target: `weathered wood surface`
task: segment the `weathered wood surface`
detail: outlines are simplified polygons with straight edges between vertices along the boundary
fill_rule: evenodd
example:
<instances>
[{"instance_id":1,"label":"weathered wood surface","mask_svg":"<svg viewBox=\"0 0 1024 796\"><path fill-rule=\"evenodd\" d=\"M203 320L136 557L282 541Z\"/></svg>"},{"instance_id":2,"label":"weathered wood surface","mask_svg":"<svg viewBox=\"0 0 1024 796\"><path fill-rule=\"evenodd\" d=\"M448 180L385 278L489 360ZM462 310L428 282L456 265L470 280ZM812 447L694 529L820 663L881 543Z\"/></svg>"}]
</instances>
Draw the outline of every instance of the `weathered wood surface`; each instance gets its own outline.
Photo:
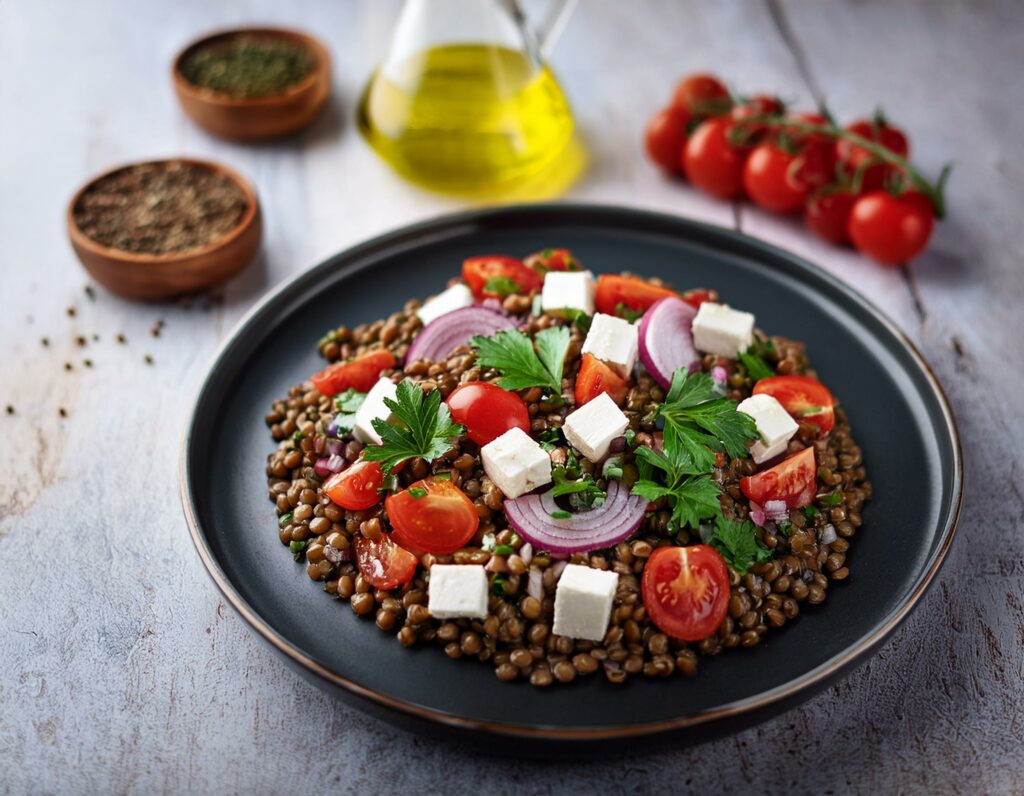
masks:
<instances>
[{"instance_id":1,"label":"weathered wood surface","mask_svg":"<svg viewBox=\"0 0 1024 796\"><path fill-rule=\"evenodd\" d=\"M1008 793L1024 791L1024 435L1019 418L1024 390L1020 303L1024 298L1021 143L1024 139L1024 11L1016 2L858 2L582 3L554 57L590 150L590 167L570 198L636 204L735 226L807 256L869 295L918 342L949 392L964 437L968 486L959 537L935 587L879 655L844 682L783 717L736 736L680 752L573 766L468 758L454 747L394 730L328 698L292 673L219 600L188 540L177 497L177 446L184 413L211 352L232 324L270 285L371 234L460 206L408 187L377 162L352 127L352 107L363 81L386 44L395 3L269 2L152 4L7 0L0 2L0 351L0 404L14 404L18 415L0 420L0 792L286 792L486 789L490 792L580 790L743 792ZM940 227L930 251L907 271L887 271L814 241L794 223L707 199L658 176L640 155L639 130L676 75L699 68L713 68L743 90L773 90L804 104L822 94L845 119L882 104L912 132L917 161L931 173L953 158L949 221ZM175 152L223 158L253 177L266 210L266 245L258 265L226 287L224 303L204 309L129 304L100 291L92 302L63 234L63 205L79 181L114 162ZM234 146L210 139L184 120L173 100L166 69L176 48L200 30L255 20L286 21L323 35L335 54L336 98L331 112L300 139L267 147ZM157 317L167 321L161 338L147 332ZM76 334L101 336L79 351Z\"/></svg>"}]
</instances>

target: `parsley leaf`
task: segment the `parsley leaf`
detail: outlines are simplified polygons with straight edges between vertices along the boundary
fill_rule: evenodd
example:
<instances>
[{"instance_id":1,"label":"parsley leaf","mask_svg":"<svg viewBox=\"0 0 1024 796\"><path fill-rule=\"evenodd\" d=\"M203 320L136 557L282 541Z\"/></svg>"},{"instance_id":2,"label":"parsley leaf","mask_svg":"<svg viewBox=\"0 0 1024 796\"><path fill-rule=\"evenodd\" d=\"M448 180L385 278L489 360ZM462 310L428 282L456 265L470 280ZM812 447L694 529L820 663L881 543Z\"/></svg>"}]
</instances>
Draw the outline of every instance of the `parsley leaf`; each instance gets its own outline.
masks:
<instances>
[{"instance_id":1,"label":"parsley leaf","mask_svg":"<svg viewBox=\"0 0 1024 796\"><path fill-rule=\"evenodd\" d=\"M365 394L357 391L352 388L349 388L334 398L334 404L337 413L334 417L331 424L337 428L337 435L341 436L352 431L355 425L355 414L364 402Z\"/></svg>"},{"instance_id":2,"label":"parsley leaf","mask_svg":"<svg viewBox=\"0 0 1024 796\"><path fill-rule=\"evenodd\" d=\"M554 327L541 331L532 342L526 334L517 330L501 331L490 337L475 336L470 343L477 351L477 360L480 365L497 369L503 373L497 384L507 390L523 389L536 386L545 388L550 395L560 397L563 365L570 338L569 330L564 327Z\"/></svg>"},{"instance_id":3,"label":"parsley leaf","mask_svg":"<svg viewBox=\"0 0 1024 796\"><path fill-rule=\"evenodd\" d=\"M672 512L668 529L673 533L684 527L697 527L701 521L715 516L720 512L719 487L709 474L698 471L694 462L685 449L667 443L668 455L640 445L636 450L636 458L640 479L634 485L632 493L651 501L665 497ZM664 483L656 481L659 476Z\"/></svg>"},{"instance_id":4,"label":"parsley leaf","mask_svg":"<svg viewBox=\"0 0 1024 796\"><path fill-rule=\"evenodd\" d=\"M383 472L389 474L396 465L405 460L419 457L429 461L438 458L451 449L459 435L464 432L464 427L452 421L447 405L441 403L439 391L435 390L425 394L421 386L406 378L397 387L397 402L385 397L384 402L394 415L391 423L376 417L372 422L373 428L382 437L382 445L365 447L363 456L366 461L380 461Z\"/></svg>"},{"instance_id":5,"label":"parsley leaf","mask_svg":"<svg viewBox=\"0 0 1024 796\"><path fill-rule=\"evenodd\" d=\"M632 308L623 302L618 302L615 308L614 314L632 323L643 316L643 311L639 311Z\"/></svg>"},{"instance_id":6,"label":"parsley leaf","mask_svg":"<svg viewBox=\"0 0 1024 796\"><path fill-rule=\"evenodd\" d=\"M487 280L484 287L484 292L502 297L522 292L520 285L514 280L508 277L496 276Z\"/></svg>"},{"instance_id":7,"label":"parsley leaf","mask_svg":"<svg viewBox=\"0 0 1024 796\"><path fill-rule=\"evenodd\" d=\"M688 375L682 367L675 372L670 390L658 413L665 419L666 429L672 428L677 434L679 442L683 443L698 462L707 465L709 455L713 464L713 451L725 451L733 458L746 458L749 454L746 443L759 437L754 421L750 416L736 411L736 403L727 398L714 398L714 383L710 376L701 372ZM703 466L701 470L709 470L709 466ZM698 451L703 446L703 453Z\"/></svg>"},{"instance_id":8,"label":"parsley leaf","mask_svg":"<svg viewBox=\"0 0 1024 796\"><path fill-rule=\"evenodd\" d=\"M714 547L721 553L727 564L739 574L745 574L751 566L769 560L774 553L757 539L755 525L751 521L741 522L728 519L720 514L716 517L716 530L709 544Z\"/></svg>"},{"instance_id":9,"label":"parsley leaf","mask_svg":"<svg viewBox=\"0 0 1024 796\"><path fill-rule=\"evenodd\" d=\"M751 379L756 382L774 376L774 372L761 356L755 352L754 346L752 346L745 352L738 352L737 356L740 361L745 367Z\"/></svg>"}]
</instances>

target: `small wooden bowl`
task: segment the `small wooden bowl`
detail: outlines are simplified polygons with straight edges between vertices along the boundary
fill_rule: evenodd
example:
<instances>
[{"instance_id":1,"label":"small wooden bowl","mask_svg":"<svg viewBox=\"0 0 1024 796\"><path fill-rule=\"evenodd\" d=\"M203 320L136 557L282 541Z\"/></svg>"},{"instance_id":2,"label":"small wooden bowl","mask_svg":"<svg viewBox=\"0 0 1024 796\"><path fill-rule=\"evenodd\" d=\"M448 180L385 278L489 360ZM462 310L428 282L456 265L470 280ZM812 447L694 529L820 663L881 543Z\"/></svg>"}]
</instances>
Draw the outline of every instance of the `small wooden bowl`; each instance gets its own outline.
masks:
<instances>
[{"instance_id":1,"label":"small wooden bowl","mask_svg":"<svg viewBox=\"0 0 1024 796\"><path fill-rule=\"evenodd\" d=\"M255 141L277 138L296 132L311 123L325 105L330 93L330 61L327 49L319 40L301 32L280 28L240 28L215 33L192 42L179 53L173 62L172 75L176 94L186 114L197 124L211 134L232 140ZM277 94L252 98L241 97L196 86L185 77L182 67L187 57L200 47L225 42L241 36L250 36L285 39L305 47L315 59L313 69L306 77Z\"/></svg>"},{"instance_id":2,"label":"small wooden bowl","mask_svg":"<svg viewBox=\"0 0 1024 796\"><path fill-rule=\"evenodd\" d=\"M245 194L247 209L236 227L207 245L178 252L162 254L132 252L104 246L86 235L75 222L74 211L84 192L99 180L139 163L123 165L92 178L75 193L67 208L67 227L72 246L81 263L97 282L116 294L132 299L157 300L200 291L225 281L243 269L254 257L259 247L262 233L261 213L256 193L248 181L232 169L217 163L189 158L173 158L150 162L154 164L176 162L201 167L225 176L240 187Z\"/></svg>"}]
</instances>

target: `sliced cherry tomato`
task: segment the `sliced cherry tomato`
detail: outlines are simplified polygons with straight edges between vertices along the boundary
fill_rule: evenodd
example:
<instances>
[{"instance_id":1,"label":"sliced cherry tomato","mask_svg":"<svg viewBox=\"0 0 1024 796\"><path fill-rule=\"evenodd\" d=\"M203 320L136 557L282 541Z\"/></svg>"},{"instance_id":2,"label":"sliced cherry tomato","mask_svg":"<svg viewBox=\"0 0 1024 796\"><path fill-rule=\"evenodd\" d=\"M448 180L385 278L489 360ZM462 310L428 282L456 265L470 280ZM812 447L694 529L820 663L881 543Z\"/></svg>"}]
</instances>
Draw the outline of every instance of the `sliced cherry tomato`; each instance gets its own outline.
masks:
<instances>
[{"instance_id":1,"label":"sliced cherry tomato","mask_svg":"<svg viewBox=\"0 0 1024 796\"><path fill-rule=\"evenodd\" d=\"M833 428L835 421L834 410L835 400L828 388L820 382L807 376L795 375L772 376L759 380L753 388L753 394L767 394L775 398L797 422L817 426L822 436Z\"/></svg>"},{"instance_id":2,"label":"sliced cherry tomato","mask_svg":"<svg viewBox=\"0 0 1024 796\"><path fill-rule=\"evenodd\" d=\"M685 109L691 115L697 117L717 116L728 112L732 104L729 91L721 81L709 74L693 74L682 79L677 85L674 91L672 105Z\"/></svg>"},{"instance_id":3,"label":"sliced cherry tomato","mask_svg":"<svg viewBox=\"0 0 1024 796\"><path fill-rule=\"evenodd\" d=\"M695 288L686 291L680 296L683 300L695 308L699 308L704 302L719 302L719 295L715 289Z\"/></svg>"},{"instance_id":4,"label":"sliced cherry tomato","mask_svg":"<svg viewBox=\"0 0 1024 796\"><path fill-rule=\"evenodd\" d=\"M885 265L899 265L912 259L922 252L927 245L933 229L933 209L928 199L918 192L907 192L897 197L882 189L867 194L856 200L851 211L848 224L849 237L859 251Z\"/></svg>"},{"instance_id":5,"label":"sliced cherry tomato","mask_svg":"<svg viewBox=\"0 0 1024 796\"><path fill-rule=\"evenodd\" d=\"M583 355L582 361L575 385L575 400L577 407L582 406L602 393L606 393L614 400L616 404L621 406L625 399L629 389L629 381L605 363L588 353Z\"/></svg>"},{"instance_id":6,"label":"sliced cherry tomato","mask_svg":"<svg viewBox=\"0 0 1024 796\"><path fill-rule=\"evenodd\" d=\"M386 590L393 589L413 579L419 561L415 555L397 544L387 535L383 535L377 540L371 541L358 532L354 537L355 559L360 573L376 588Z\"/></svg>"},{"instance_id":7,"label":"sliced cherry tomato","mask_svg":"<svg viewBox=\"0 0 1024 796\"><path fill-rule=\"evenodd\" d=\"M569 249L563 248L555 248L553 249L546 249L530 255L524 260L524 264L542 276L549 271L576 271L581 270L580 264L572 255Z\"/></svg>"},{"instance_id":8,"label":"sliced cherry tomato","mask_svg":"<svg viewBox=\"0 0 1024 796\"><path fill-rule=\"evenodd\" d=\"M478 300L488 297L500 297L509 293L508 287L514 286L514 292L525 294L540 289L542 285L542 279L535 271L516 258L499 255L487 255L468 258L464 261L462 273L463 279ZM497 288L492 280L501 280L501 289Z\"/></svg>"},{"instance_id":9,"label":"sliced cherry tomato","mask_svg":"<svg viewBox=\"0 0 1024 796\"><path fill-rule=\"evenodd\" d=\"M800 185L792 178L792 173L797 162L797 155L787 152L774 143L766 142L755 147L746 160L743 169L743 185L748 196L758 205L773 212L784 213L794 212L802 208L807 195L807 188Z\"/></svg>"},{"instance_id":10,"label":"sliced cherry tomato","mask_svg":"<svg viewBox=\"0 0 1024 796\"><path fill-rule=\"evenodd\" d=\"M644 606L653 623L668 636L687 641L698 641L715 633L725 617L730 599L729 577L727 567L720 553L712 547L703 544L683 547L660 547L655 549L644 566L642 578L642 593Z\"/></svg>"},{"instance_id":11,"label":"sliced cherry tomato","mask_svg":"<svg viewBox=\"0 0 1024 796\"><path fill-rule=\"evenodd\" d=\"M849 242L848 223L850 214L857 196L847 190L832 191L816 192L810 196L805 207L804 220L808 227L817 235L827 241L838 244Z\"/></svg>"},{"instance_id":12,"label":"sliced cherry tomato","mask_svg":"<svg viewBox=\"0 0 1024 796\"><path fill-rule=\"evenodd\" d=\"M757 122L749 121L753 116L776 115L783 113L784 106L780 98L770 95L755 95L742 101L733 107L730 115L737 123L738 128L742 130L745 139L754 144L770 130L770 126L764 122Z\"/></svg>"},{"instance_id":13,"label":"sliced cherry tomato","mask_svg":"<svg viewBox=\"0 0 1024 796\"><path fill-rule=\"evenodd\" d=\"M669 173L679 173L682 169L682 153L687 139L687 127L691 117L685 108L678 106L671 106L656 113L649 122L645 132L645 148L650 159L657 165Z\"/></svg>"},{"instance_id":14,"label":"sliced cherry tomato","mask_svg":"<svg viewBox=\"0 0 1024 796\"><path fill-rule=\"evenodd\" d=\"M863 167L861 174L861 190L865 192L877 190L883 187L886 177L894 171L894 167L877 161L872 153L848 140L842 139L837 143L837 153L845 171L851 176ZM881 120L860 119L847 126L847 130L868 140L879 144L895 154L905 158L909 156L909 142L903 131ZM865 165L872 161L876 161L871 165Z\"/></svg>"},{"instance_id":15,"label":"sliced cherry tomato","mask_svg":"<svg viewBox=\"0 0 1024 796\"><path fill-rule=\"evenodd\" d=\"M469 437L480 446L485 445L516 426L529 434L530 428L530 418L527 406L520 396L491 383L481 382L467 382L456 388L446 400L454 421L465 426Z\"/></svg>"},{"instance_id":16,"label":"sliced cherry tomato","mask_svg":"<svg viewBox=\"0 0 1024 796\"><path fill-rule=\"evenodd\" d=\"M479 515L471 499L449 480L429 477L412 484L409 488L389 495L385 503L385 509L393 529L391 536L395 542L410 550L438 555L448 555L465 546L473 537L479 527Z\"/></svg>"},{"instance_id":17,"label":"sliced cherry tomato","mask_svg":"<svg viewBox=\"0 0 1024 796\"><path fill-rule=\"evenodd\" d=\"M333 475L324 483L323 490L334 503L342 508L355 511L362 511L378 504L382 498L379 491L383 486L384 477L378 462L369 462L361 458L346 469Z\"/></svg>"},{"instance_id":18,"label":"sliced cherry tomato","mask_svg":"<svg viewBox=\"0 0 1024 796\"><path fill-rule=\"evenodd\" d=\"M620 304L634 311L643 312L659 299L677 295L675 292L665 287L653 284L642 278L603 274L599 277L596 289L595 304L598 311L605 314L615 315Z\"/></svg>"},{"instance_id":19,"label":"sliced cherry tomato","mask_svg":"<svg viewBox=\"0 0 1024 796\"><path fill-rule=\"evenodd\" d=\"M394 356L388 349L371 352L347 361L334 363L310 377L310 381L321 394L329 397L351 388L359 392L368 392L379 379L381 371L395 367L396 361Z\"/></svg>"},{"instance_id":20,"label":"sliced cherry tomato","mask_svg":"<svg viewBox=\"0 0 1024 796\"><path fill-rule=\"evenodd\" d=\"M731 119L722 117L709 119L701 123L687 141L683 154L684 173L693 184L705 192L722 199L738 198L742 193L742 174L746 151L732 145L729 140L729 133L737 123Z\"/></svg>"},{"instance_id":21,"label":"sliced cherry tomato","mask_svg":"<svg viewBox=\"0 0 1024 796\"><path fill-rule=\"evenodd\" d=\"M813 447L808 447L790 456L771 468L740 480L740 489L749 499L762 507L769 500L783 500L789 509L801 508L810 504L813 500L816 492L817 474L815 451Z\"/></svg>"}]
</instances>

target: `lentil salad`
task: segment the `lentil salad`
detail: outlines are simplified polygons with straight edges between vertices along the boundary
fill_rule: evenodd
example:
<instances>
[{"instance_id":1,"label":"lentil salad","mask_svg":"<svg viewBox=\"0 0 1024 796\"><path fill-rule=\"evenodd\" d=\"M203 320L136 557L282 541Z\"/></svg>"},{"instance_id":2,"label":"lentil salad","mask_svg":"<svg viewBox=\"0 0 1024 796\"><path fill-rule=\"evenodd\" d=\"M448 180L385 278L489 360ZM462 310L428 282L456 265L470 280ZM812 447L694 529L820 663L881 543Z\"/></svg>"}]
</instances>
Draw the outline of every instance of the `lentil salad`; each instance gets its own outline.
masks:
<instances>
[{"instance_id":1,"label":"lentil salad","mask_svg":"<svg viewBox=\"0 0 1024 796\"><path fill-rule=\"evenodd\" d=\"M844 413L811 368L801 343L737 328L748 322L706 289L678 293L655 278L603 275L595 281L566 250L547 250L520 261L505 257L471 257L443 294L370 324L333 329L318 345L329 366L274 403L266 419L279 448L268 458L269 493L277 508L280 539L322 587L405 644L439 643L449 657L486 660L503 682L522 679L541 687L597 673L616 683L632 675L695 674L700 656L757 644L800 613L800 605L823 603L830 582L847 578L846 556L872 489ZM572 419L590 405L597 424Z\"/></svg>"}]
</instances>

